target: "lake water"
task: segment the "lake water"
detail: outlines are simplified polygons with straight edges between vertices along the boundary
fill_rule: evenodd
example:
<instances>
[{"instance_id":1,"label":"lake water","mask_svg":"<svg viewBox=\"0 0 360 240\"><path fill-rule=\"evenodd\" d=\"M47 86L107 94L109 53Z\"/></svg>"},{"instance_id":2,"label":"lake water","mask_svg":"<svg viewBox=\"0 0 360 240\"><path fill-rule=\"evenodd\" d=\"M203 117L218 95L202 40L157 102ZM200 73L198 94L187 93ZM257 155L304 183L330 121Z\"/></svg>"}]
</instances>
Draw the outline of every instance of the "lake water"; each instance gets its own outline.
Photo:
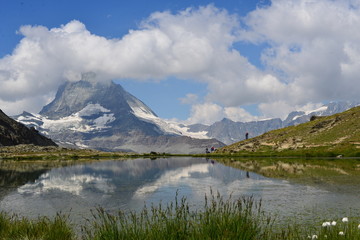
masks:
<instances>
[{"instance_id":1,"label":"lake water","mask_svg":"<svg viewBox=\"0 0 360 240\"><path fill-rule=\"evenodd\" d=\"M360 216L360 191L358 185L336 186L296 184L285 180L267 178L258 174L244 171L226 166L209 159L190 158L168 158L152 160L148 159L96 161L69 166L44 169L37 168L17 170L0 170L0 210L18 214L29 217L36 217L40 215L53 216L58 212L69 214L73 221L78 222L90 217L90 210L100 206L111 212L119 210L140 210L145 204L149 205L173 201L177 191L179 196L185 196L190 204L195 208L203 206L205 193L209 195L211 189L225 197L231 194L234 199L240 196L253 196L257 199L262 199L264 210L277 215L279 219L295 218L304 220L325 219L336 219L346 216Z\"/></svg>"}]
</instances>

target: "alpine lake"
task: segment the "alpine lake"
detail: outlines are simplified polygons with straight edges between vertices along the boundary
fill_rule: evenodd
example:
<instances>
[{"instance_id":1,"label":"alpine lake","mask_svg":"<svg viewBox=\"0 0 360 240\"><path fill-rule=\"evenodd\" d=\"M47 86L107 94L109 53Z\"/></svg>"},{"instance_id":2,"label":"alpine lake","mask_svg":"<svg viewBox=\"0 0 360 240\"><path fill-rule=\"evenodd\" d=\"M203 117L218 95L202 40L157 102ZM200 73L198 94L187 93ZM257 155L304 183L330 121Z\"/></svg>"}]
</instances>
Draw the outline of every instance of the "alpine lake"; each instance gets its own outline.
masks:
<instances>
[{"instance_id":1,"label":"alpine lake","mask_svg":"<svg viewBox=\"0 0 360 240\"><path fill-rule=\"evenodd\" d=\"M338 219L345 217L360 217L360 159L243 159L229 158L219 159L187 157L154 158L124 159L82 161L24 162L0 161L0 211L30 218L45 216L53 217L58 213L67 214L72 222L82 223L91 218L93 210L100 207L109 212L142 210L144 206L158 205L160 203L165 205L184 196L192 208L196 209L204 206L205 196L218 193L225 198L237 199L243 196L251 196L262 203L262 209L282 223L287 221L318 223L325 220Z\"/></svg>"}]
</instances>

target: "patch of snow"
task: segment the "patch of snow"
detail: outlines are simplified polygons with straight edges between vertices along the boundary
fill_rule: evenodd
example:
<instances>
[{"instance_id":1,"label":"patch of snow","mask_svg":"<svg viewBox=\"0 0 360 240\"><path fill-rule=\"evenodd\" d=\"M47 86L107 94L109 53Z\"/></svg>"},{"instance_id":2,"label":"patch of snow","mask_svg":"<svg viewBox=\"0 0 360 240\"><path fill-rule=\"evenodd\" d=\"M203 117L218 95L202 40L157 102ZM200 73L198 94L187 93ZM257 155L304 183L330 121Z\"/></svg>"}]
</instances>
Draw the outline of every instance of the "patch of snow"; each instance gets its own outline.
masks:
<instances>
[{"instance_id":1,"label":"patch of snow","mask_svg":"<svg viewBox=\"0 0 360 240\"><path fill-rule=\"evenodd\" d=\"M328 110L328 106L325 106L325 105L321 107L316 109L312 110L305 111L305 113L301 115L295 116L292 120L294 121L299 118L303 116L307 116L307 115L319 113L321 114L327 110Z\"/></svg>"},{"instance_id":2,"label":"patch of snow","mask_svg":"<svg viewBox=\"0 0 360 240\"><path fill-rule=\"evenodd\" d=\"M39 127L39 123L37 122L42 122L41 116L37 115L39 116L20 116L17 118L15 120L25 125L33 125Z\"/></svg>"},{"instance_id":3,"label":"patch of snow","mask_svg":"<svg viewBox=\"0 0 360 240\"><path fill-rule=\"evenodd\" d=\"M110 113L112 114L105 114L102 116L94 120L94 122L98 129L107 128L107 126L106 125L116 120L116 117L115 119L114 114Z\"/></svg>"},{"instance_id":4,"label":"patch of snow","mask_svg":"<svg viewBox=\"0 0 360 240\"><path fill-rule=\"evenodd\" d=\"M113 113L109 113L111 111L103 107L99 104L90 104L78 112L69 116L54 120L46 118L41 118L43 123L41 127L50 131L51 132L60 132L64 130L70 130L80 132L88 132L101 130L109 128L108 124L116 120ZM99 113L103 113L103 115L93 120L85 119L81 117L90 116L96 114L101 114Z\"/></svg>"},{"instance_id":5,"label":"patch of snow","mask_svg":"<svg viewBox=\"0 0 360 240\"><path fill-rule=\"evenodd\" d=\"M132 107L133 114L139 118L152 123L156 124L163 132L173 134L186 136L194 138L203 139L209 139L209 138L206 131L196 132L189 132L189 128L185 126L174 121L168 121L160 118L156 116L142 107L136 106L138 107Z\"/></svg>"},{"instance_id":6,"label":"patch of snow","mask_svg":"<svg viewBox=\"0 0 360 240\"><path fill-rule=\"evenodd\" d=\"M39 126L39 124L35 122L27 121L19 121L19 122L24 124L29 125Z\"/></svg>"},{"instance_id":7,"label":"patch of snow","mask_svg":"<svg viewBox=\"0 0 360 240\"><path fill-rule=\"evenodd\" d=\"M54 120L46 118L43 119L43 123L42 128L47 129L51 132L60 132L65 129L69 129L75 131L85 132L90 130L90 126L85 126L81 124L82 118L76 115L72 115L56 120Z\"/></svg>"},{"instance_id":8,"label":"patch of snow","mask_svg":"<svg viewBox=\"0 0 360 240\"><path fill-rule=\"evenodd\" d=\"M137 99L136 98L132 98L127 101L127 102L133 111L140 115L152 117L157 117L146 105Z\"/></svg>"},{"instance_id":9,"label":"patch of snow","mask_svg":"<svg viewBox=\"0 0 360 240\"><path fill-rule=\"evenodd\" d=\"M296 115L298 116L293 117L292 121L294 121L299 118L305 115Z\"/></svg>"},{"instance_id":10,"label":"patch of snow","mask_svg":"<svg viewBox=\"0 0 360 240\"><path fill-rule=\"evenodd\" d=\"M305 114L308 115L312 113L323 112L327 110L328 108L328 106L323 106L319 108L314 110L306 111Z\"/></svg>"},{"instance_id":11,"label":"patch of snow","mask_svg":"<svg viewBox=\"0 0 360 240\"><path fill-rule=\"evenodd\" d=\"M89 148L90 147L80 142L77 142L74 144L80 148L85 149Z\"/></svg>"},{"instance_id":12,"label":"patch of snow","mask_svg":"<svg viewBox=\"0 0 360 240\"><path fill-rule=\"evenodd\" d=\"M187 127L176 122L166 122L169 124L175 129L177 129L177 131L182 132L180 133L184 136L186 136L199 139L209 139L211 138L207 136L207 133L209 132L205 131L193 132L189 131L189 127Z\"/></svg>"},{"instance_id":13,"label":"patch of snow","mask_svg":"<svg viewBox=\"0 0 360 240\"><path fill-rule=\"evenodd\" d=\"M44 130L40 131L41 133L42 134L46 136L49 136L49 132Z\"/></svg>"},{"instance_id":14,"label":"patch of snow","mask_svg":"<svg viewBox=\"0 0 360 240\"><path fill-rule=\"evenodd\" d=\"M88 105L77 113L77 115L81 117L85 116L89 116L101 113L106 113L110 112L110 110L103 107L99 104L88 104Z\"/></svg>"}]
</instances>

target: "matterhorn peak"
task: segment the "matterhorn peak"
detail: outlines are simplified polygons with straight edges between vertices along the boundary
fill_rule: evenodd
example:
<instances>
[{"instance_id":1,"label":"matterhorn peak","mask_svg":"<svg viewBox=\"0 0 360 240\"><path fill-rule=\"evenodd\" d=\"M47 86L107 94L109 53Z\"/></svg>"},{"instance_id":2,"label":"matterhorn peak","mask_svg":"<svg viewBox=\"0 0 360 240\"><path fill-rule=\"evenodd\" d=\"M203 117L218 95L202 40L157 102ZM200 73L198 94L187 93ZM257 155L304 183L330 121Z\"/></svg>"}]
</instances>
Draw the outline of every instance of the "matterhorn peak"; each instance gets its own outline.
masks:
<instances>
[{"instance_id":1,"label":"matterhorn peak","mask_svg":"<svg viewBox=\"0 0 360 240\"><path fill-rule=\"evenodd\" d=\"M95 82L96 80L96 76L97 76L95 72L86 72L81 74L81 79L82 81Z\"/></svg>"},{"instance_id":2,"label":"matterhorn peak","mask_svg":"<svg viewBox=\"0 0 360 240\"><path fill-rule=\"evenodd\" d=\"M87 73L83 75L82 80L75 82L66 82L60 86L53 101L44 107L40 112L40 114L51 119L57 119L75 114L83 109L90 104L98 104L105 108L113 110L115 112L129 112L131 108L128 103L128 99L135 98L127 92L119 85L112 82L105 84L105 82L98 82L94 81L94 73Z\"/></svg>"},{"instance_id":3,"label":"matterhorn peak","mask_svg":"<svg viewBox=\"0 0 360 240\"><path fill-rule=\"evenodd\" d=\"M84 81L89 83L94 86L99 85L107 86L111 86L113 84L112 80L105 80L100 78L99 75L94 72L90 71L91 72L85 72L81 74L81 79L78 81Z\"/></svg>"},{"instance_id":4,"label":"matterhorn peak","mask_svg":"<svg viewBox=\"0 0 360 240\"><path fill-rule=\"evenodd\" d=\"M94 72L88 72L82 74L81 80L77 81L67 82L60 86L53 101L47 105L43 107L39 114L24 114L16 117L23 123L34 127L44 134L54 139L65 146L72 145L83 148L92 148L109 151L125 151L146 152L155 151L181 153L196 153L203 152L206 146L210 145L217 147L224 145L216 140L206 139L194 139L183 135L182 132L185 128L178 127L161 119L143 102L123 89L120 85L113 82L101 81L97 81L98 77Z\"/></svg>"}]
</instances>

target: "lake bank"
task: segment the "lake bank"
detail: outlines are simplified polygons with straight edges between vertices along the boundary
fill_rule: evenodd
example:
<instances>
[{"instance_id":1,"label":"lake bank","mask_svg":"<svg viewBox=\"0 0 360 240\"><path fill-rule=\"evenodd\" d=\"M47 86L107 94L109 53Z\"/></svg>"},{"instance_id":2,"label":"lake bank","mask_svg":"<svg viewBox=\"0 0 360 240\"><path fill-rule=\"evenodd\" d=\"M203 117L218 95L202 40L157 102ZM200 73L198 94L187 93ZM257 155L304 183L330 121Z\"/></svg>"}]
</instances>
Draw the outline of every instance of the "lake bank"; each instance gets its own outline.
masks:
<instances>
[{"instance_id":1,"label":"lake bank","mask_svg":"<svg viewBox=\"0 0 360 240\"><path fill-rule=\"evenodd\" d=\"M281 239L292 240L319 239L335 240L342 239L351 240L360 238L360 218L346 217L336 218L326 221L303 224L292 222L277 224L275 217L263 213L261 202L256 201L251 197L244 197L237 199L225 199L221 196L212 194L206 197L203 207L193 212L186 198L179 199L176 194L174 201L166 205L157 205L149 207L144 206L142 210L137 212L133 211L127 213L122 211L112 214L101 208L94 209L92 218L87 220L86 224L77 225L70 221L67 215L59 214L52 218L40 216L32 220L22 217L12 216L0 211L0 239L29 239L70 240L81 239L86 240L109 239L204 239L277 240Z\"/></svg>"}]
</instances>

